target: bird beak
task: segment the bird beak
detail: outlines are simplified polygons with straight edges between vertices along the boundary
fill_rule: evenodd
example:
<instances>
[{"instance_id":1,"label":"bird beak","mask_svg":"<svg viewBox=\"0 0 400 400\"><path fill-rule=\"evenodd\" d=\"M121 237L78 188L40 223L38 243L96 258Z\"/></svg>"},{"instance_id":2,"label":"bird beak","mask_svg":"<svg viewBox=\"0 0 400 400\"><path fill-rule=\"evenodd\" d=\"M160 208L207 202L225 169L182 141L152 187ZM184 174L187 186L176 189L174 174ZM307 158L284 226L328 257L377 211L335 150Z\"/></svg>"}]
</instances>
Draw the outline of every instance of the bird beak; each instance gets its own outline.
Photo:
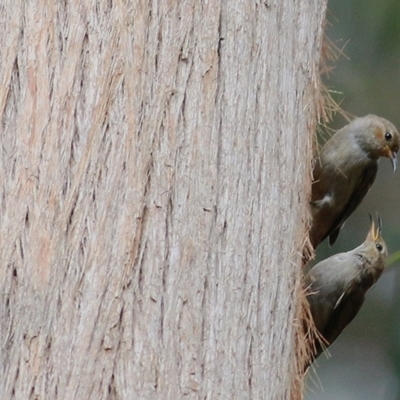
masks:
<instances>
[{"instance_id":1,"label":"bird beak","mask_svg":"<svg viewBox=\"0 0 400 400\"><path fill-rule=\"evenodd\" d=\"M397 168L397 152L389 150L389 157L391 161L393 167L393 171L395 172Z\"/></svg>"},{"instance_id":2,"label":"bird beak","mask_svg":"<svg viewBox=\"0 0 400 400\"><path fill-rule=\"evenodd\" d=\"M371 222L371 227L369 232L366 238L374 241L377 240L380 234L382 226L382 222L379 216L378 217L378 227L375 226L375 223L371 215L372 214L369 214Z\"/></svg>"}]
</instances>

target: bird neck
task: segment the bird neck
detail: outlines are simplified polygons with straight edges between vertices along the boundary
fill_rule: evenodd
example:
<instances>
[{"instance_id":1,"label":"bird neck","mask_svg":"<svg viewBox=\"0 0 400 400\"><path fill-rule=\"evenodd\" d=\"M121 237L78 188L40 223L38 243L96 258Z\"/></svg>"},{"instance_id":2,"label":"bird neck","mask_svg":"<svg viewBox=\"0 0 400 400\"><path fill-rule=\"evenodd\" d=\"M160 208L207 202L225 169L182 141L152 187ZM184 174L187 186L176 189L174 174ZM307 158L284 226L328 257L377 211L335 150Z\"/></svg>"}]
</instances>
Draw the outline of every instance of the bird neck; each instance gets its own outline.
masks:
<instances>
[{"instance_id":1,"label":"bird neck","mask_svg":"<svg viewBox=\"0 0 400 400\"><path fill-rule=\"evenodd\" d=\"M371 286L375 284L383 272L384 266L381 262L372 262L369 257L365 256L362 252L357 254L360 260L360 269L361 269L359 278L360 280L360 285L367 291Z\"/></svg>"}]
</instances>

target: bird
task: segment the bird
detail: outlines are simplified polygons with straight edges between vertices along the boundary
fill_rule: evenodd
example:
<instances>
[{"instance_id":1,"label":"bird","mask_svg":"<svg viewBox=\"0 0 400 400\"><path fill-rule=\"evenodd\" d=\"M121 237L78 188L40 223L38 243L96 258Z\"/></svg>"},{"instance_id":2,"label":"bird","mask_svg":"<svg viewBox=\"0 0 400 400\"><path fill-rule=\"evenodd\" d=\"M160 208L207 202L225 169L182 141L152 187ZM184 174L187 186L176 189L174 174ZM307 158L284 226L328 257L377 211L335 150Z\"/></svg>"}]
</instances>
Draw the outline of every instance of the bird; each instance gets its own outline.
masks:
<instances>
[{"instance_id":1,"label":"bird","mask_svg":"<svg viewBox=\"0 0 400 400\"><path fill-rule=\"evenodd\" d=\"M320 262L310 269L304 280L306 295L315 327L322 338L315 338L312 347L314 353L311 358L311 362L316 358L330 345L334 342L344 329L355 317L363 305L367 291L376 283L384 270L388 252L387 247L381 235L382 224L379 217L377 228L371 217L372 224L365 241L358 247L350 251L336 254Z\"/></svg>"},{"instance_id":2,"label":"bird","mask_svg":"<svg viewBox=\"0 0 400 400\"><path fill-rule=\"evenodd\" d=\"M390 158L395 172L397 165L397 154L399 150L400 136L395 126L386 119L371 114L366 116L357 118L335 133L324 145L315 161L313 172L313 179L310 204L312 221L310 231L310 241L314 249L325 239L329 236L329 244L334 245L341 228L346 220L360 204L375 180L378 168L378 161L380 157Z\"/></svg>"}]
</instances>

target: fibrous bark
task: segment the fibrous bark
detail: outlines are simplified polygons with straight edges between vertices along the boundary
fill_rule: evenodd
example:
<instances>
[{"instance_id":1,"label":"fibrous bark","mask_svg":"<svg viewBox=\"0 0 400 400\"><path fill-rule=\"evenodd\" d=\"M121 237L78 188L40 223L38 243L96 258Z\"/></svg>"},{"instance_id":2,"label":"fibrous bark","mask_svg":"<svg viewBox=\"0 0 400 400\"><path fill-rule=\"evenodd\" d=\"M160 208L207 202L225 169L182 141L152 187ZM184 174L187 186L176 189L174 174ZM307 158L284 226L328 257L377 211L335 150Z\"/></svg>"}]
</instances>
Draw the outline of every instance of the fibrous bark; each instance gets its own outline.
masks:
<instances>
[{"instance_id":1,"label":"fibrous bark","mask_svg":"<svg viewBox=\"0 0 400 400\"><path fill-rule=\"evenodd\" d=\"M286 399L297 390L296 341L301 254L307 227L312 139L315 130L318 65L326 1L254 1L244 0L212 1L101 1L35 2L7 0L0 9L1 18L0 105L1 118L0 177L1 292L0 315L1 350L0 397L22 399L180 399Z\"/></svg>"}]
</instances>

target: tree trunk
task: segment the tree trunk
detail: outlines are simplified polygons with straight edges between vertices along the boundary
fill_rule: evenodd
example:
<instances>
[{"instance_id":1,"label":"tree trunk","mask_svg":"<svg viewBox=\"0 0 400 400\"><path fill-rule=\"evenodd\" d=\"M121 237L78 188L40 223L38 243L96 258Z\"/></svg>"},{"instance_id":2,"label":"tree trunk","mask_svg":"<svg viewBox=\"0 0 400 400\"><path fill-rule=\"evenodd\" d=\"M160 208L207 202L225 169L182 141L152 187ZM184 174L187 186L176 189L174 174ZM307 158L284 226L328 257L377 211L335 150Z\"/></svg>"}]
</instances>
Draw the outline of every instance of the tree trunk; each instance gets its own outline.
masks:
<instances>
[{"instance_id":1,"label":"tree trunk","mask_svg":"<svg viewBox=\"0 0 400 400\"><path fill-rule=\"evenodd\" d=\"M306 234L312 141L315 129L320 50L326 1L287 0L169 1L3 1L0 41L1 189L1 346L0 399L284 399L300 395L302 377L296 372L298 300L302 248Z\"/></svg>"}]
</instances>

